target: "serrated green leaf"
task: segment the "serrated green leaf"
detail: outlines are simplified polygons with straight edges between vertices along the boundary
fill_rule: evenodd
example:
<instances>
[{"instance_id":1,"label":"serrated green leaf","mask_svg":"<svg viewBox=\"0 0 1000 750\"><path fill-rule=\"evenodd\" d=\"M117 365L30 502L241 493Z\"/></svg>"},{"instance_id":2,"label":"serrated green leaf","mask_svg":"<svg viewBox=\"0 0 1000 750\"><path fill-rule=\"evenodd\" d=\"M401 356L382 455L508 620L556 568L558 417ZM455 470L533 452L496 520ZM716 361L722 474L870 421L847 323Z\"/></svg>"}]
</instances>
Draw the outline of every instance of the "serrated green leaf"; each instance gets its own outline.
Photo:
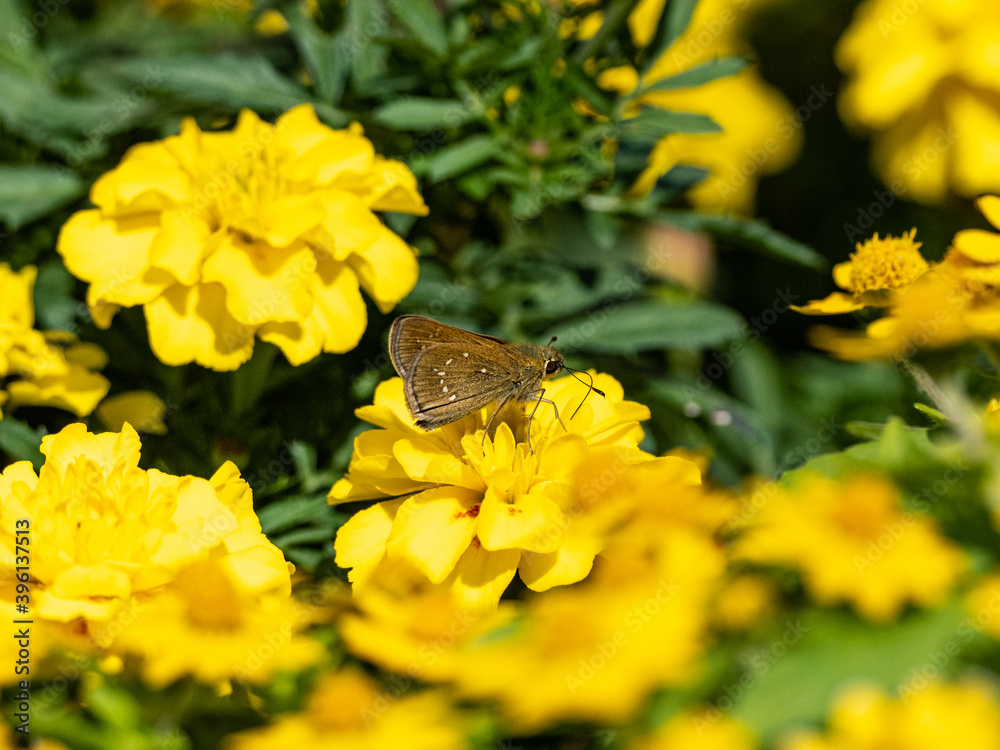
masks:
<instances>
[{"instance_id":1,"label":"serrated green leaf","mask_svg":"<svg viewBox=\"0 0 1000 750\"><path fill-rule=\"evenodd\" d=\"M701 214L688 211L660 211L654 215L658 219L691 231L703 231L718 238L725 239L769 257L775 258L818 270L824 270L828 265L828 260L808 246L796 241L772 228L765 221L728 216Z\"/></svg>"},{"instance_id":2,"label":"serrated green leaf","mask_svg":"<svg viewBox=\"0 0 1000 750\"><path fill-rule=\"evenodd\" d=\"M678 112L654 108L646 108L638 115L623 121L617 127L619 137L623 140L654 142L671 133L691 133L695 134L719 132L723 129L707 115L685 112Z\"/></svg>"},{"instance_id":3,"label":"serrated green leaf","mask_svg":"<svg viewBox=\"0 0 1000 750\"><path fill-rule=\"evenodd\" d=\"M5 415L0 421L0 447L7 455L16 460L26 460L32 463L36 471L40 469L44 461L44 457L40 450L41 439L44 434L44 430L35 430L22 422Z\"/></svg>"},{"instance_id":4,"label":"serrated green leaf","mask_svg":"<svg viewBox=\"0 0 1000 750\"><path fill-rule=\"evenodd\" d=\"M699 349L714 346L742 335L745 323L737 313L721 305L702 301L669 303L650 300L624 303L599 311L586 314L559 326L555 332L569 348L612 354L629 354L645 350L674 348L683 349Z\"/></svg>"},{"instance_id":5,"label":"serrated green leaf","mask_svg":"<svg viewBox=\"0 0 1000 750\"><path fill-rule=\"evenodd\" d=\"M715 80L737 74L750 65L751 61L745 57L731 56L733 57L718 58L665 78L656 81L647 86L639 88L633 96L638 96L653 91L664 91L696 87Z\"/></svg>"},{"instance_id":6,"label":"serrated green leaf","mask_svg":"<svg viewBox=\"0 0 1000 750\"><path fill-rule=\"evenodd\" d=\"M439 128L453 128L473 120L476 115L471 108L459 101L410 96L399 98L384 105L373 113L374 120L393 129L423 131Z\"/></svg>"},{"instance_id":7,"label":"serrated green leaf","mask_svg":"<svg viewBox=\"0 0 1000 750\"><path fill-rule=\"evenodd\" d=\"M390 8L399 21L410 30L420 44L431 51L439 58L444 58L448 51L448 38L441 14L429 0L407 0L403 2L390 3Z\"/></svg>"},{"instance_id":8,"label":"serrated green leaf","mask_svg":"<svg viewBox=\"0 0 1000 750\"><path fill-rule=\"evenodd\" d=\"M428 178L433 182L438 182L461 174L484 163L498 154L500 146L490 135L477 135L441 149L429 158L426 169Z\"/></svg>"},{"instance_id":9,"label":"serrated green leaf","mask_svg":"<svg viewBox=\"0 0 1000 750\"><path fill-rule=\"evenodd\" d=\"M38 165L0 165L0 220L12 229L16 229L61 207L84 193L85 185L78 175L71 170Z\"/></svg>"}]
</instances>

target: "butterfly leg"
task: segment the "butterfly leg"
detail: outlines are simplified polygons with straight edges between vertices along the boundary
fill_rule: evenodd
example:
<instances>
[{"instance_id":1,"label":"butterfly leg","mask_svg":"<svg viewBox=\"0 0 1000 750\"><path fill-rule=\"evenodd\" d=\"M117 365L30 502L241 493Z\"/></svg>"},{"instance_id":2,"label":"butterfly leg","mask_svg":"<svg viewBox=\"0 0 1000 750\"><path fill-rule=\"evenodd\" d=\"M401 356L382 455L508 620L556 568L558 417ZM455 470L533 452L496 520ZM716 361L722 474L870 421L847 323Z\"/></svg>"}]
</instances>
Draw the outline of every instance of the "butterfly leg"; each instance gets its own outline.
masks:
<instances>
[{"instance_id":1,"label":"butterfly leg","mask_svg":"<svg viewBox=\"0 0 1000 750\"><path fill-rule=\"evenodd\" d=\"M484 428L481 444L485 444L485 437L489 434L489 430L496 415L502 411L511 400L508 398L496 405Z\"/></svg>"},{"instance_id":2,"label":"butterfly leg","mask_svg":"<svg viewBox=\"0 0 1000 750\"><path fill-rule=\"evenodd\" d=\"M568 432L565 425L559 415L557 406L552 400L544 398L545 389L541 389L537 392L538 396L534 407L528 418L527 433L527 440L529 447L529 452L534 453L530 438L531 424L533 418L540 404L544 402L552 405L556 419L562 427L564 431Z\"/></svg>"}]
</instances>

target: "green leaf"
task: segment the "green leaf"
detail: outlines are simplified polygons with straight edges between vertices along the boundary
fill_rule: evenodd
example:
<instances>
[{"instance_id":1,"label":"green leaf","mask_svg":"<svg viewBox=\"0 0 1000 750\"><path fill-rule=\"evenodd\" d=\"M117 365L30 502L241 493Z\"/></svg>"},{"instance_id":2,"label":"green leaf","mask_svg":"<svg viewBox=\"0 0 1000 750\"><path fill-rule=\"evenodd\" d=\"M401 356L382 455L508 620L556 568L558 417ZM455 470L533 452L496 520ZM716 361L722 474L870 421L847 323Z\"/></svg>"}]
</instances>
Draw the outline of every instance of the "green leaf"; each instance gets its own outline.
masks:
<instances>
[{"instance_id":1,"label":"green leaf","mask_svg":"<svg viewBox=\"0 0 1000 750\"><path fill-rule=\"evenodd\" d=\"M384 105L373 113L374 120L393 129L424 131L439 128L453 128L471 121L477 116L471 108L459 101L410 96L399 98Z\"/></svg>"},{"instance_id":2,"label":"green leaf","mask_svg":"<svg viewBox=\"0 0 1000 750\"><path fill-rule=\"evenodd\" d=\"M264 507L257 513L264 533L270 536L288 531L296 527L320 525L325 527L333 523L335 512L328 503L325 495L289 497L277 500Z\"/></svg>"},{"instance_id":3,"label":"green leaf","mask_svg":"<svg viewBox=\"0 0 1000 750\"><path fill-rule=\"evenodd\" d=\"M129 60L110 66L112 72L134 83L174 94L184 101L216 105L224 104L235 109L249 108L259 112L283 112L294 106L311 100L306 91L296 83L278 72L269 60L259 55L228 53L213 56L187 55L166 58ZM347 115L325 106L321 116L339 124L347 124Z\"/></svg>"},{"instance_id":4,"label":"green leaf","mask_svg":"<svg viewBox=\"0 0 1000 750\"><path fill-rule=\"evenodd\" d=\"M35 430L24 423L5 415L0 421L0 448L12 458L16 460L27 460L32 463L36 471L40 469L45 460L40 450L40 445L44 430Z\"/></svg>"},{"instance_id":5,"label":"green leaf","mask_svg":"<svg viewBox=\"0 0 1000 750\"><path fill-rule=\"evenodd\" d=\"M788 619L784 633L749 659L753 678L748 687L742 680L732 686L741 693L731 715L751 726L768 743L783 729L791 725L822 722L836 693L850 682L868 679L890 690L929 669L945 678L955 673L962 662L953 655L977 638L959 604L942 609L914 614L895 626L874 626L850 616L829 612L815 612ZM944 668L933 661L939 654Z\"/></svg>"},{"instance_id":6,"label":"green leaf","mask_svg":"<svg viewBox=\"0 0 1000 750\"><path fill-rule=\"evenodd\" d=\"M431 182L438 182L461 174L484 163L500 153L500 145L490 135L476 135L452 145L442 148L428 159L427 168L427 176Z\"/></svg>"},{"instance_id":7,"label":"green leaf","mask_svg":"<svg viewBox=\"0 0 1000 750\"><path fill-rule=\"evenodd\" d=\"M828 266L828 260L808 246L794 240L772 228L765 221L728 216L700 214L688 211L660 211L655 214L656 218L690 231L703 231L718 238L728 240L766 256L822 271Z\"/></svg>"},{"instance_id":8,"label":"green leaf","mask_svg":"<svg viewBox=\"0 0 1000 750\"><path fill-rule=\"evenodd\" d=\"M39 329L56 330L72 330L76 324L78 314L85 310L85 304L74 296L76 281L59 258L40 263L33 291L35 306L36 325Z\"/></svg>"},{"instance_id":9,"label":"green leaf","mask_svg":"<svg viewBox=\"0 0 1000 750\"><path fill-rule=\"evenodd\" d=\"M646 55L646 63L642 66L641 73L645 73L689 26L692 17L698 0L670 0L661 15L657 29L652 41L645 51Z\"/></svg>"},{"instance_id":10,"label":"green leaf","mask_svg":"<svg viewBox=\"0 0 1000 750\"><path fill-rule=\"evenodd\" d=\"M696 87L715 80L737 74L750 65L752 61L744 57L732 56L712 60L676 74L659 80L647 86L638 88L632 98L637 97L652 91L662 91Z\"/></svg>"},{"instance_id":11,"label":"green leaf","mask_svg":"<svg viewBox=\"0 0 1000 750\"><path fill-rule=\"evenodd\" d=\"M284 7L283 12L289 24L291 36L307 65L314 82L316 92L319 98L334 105L339 104L349 74L350 64L348 45L344 43L344 33L329 34L318 28L314 20L305 14L298 4L289 4Z\"/></svg>"},{"instance_id":12,"label":"green leaf","mask_svg":"<svg viewBox=\"0 0 1000 750\"><path fill-rule=\"evenodd\" d=\"M622 355L645 350L674 348L683 349L699 349L714 346L741 335L745 324L738 314L724 306L707 302L663 302L650 300L624 303L603 310L590 312L562 325L555 331L568 348Z\"/></svg>"},{"instance_id":13,"label":"green leaf","mask_svg":"<svg viewBox=\"0 0 1000 750\"><path fill-rule=\"evenodd\" d=\"M383 3L379 0L353 0L346 3L343 45L348 51L351 65L351 77L355 88L362 93L368 93L373 87L373 82L386 73L388 52L387 46L376 39L388 35L387 16Z\"/></svg>"},{"instance_id":14,"label":"green leaf","mask_svg":"<svg viewBox=\"0 0 1000 750\"><path fill-rule=\"evenodd\" d=\"M652 142L672 133L695 133L693 134L719 132L723 129L706 115L684 112L678 112L654 108L646 108L637 116L623 121L617 127L621 140Z\"/></svg>"},{"instance_id":15,"label":"green leaf","mask_svg":"<svg viewBox=\"0 0 1000 750\"><path fill-rule=\"evenodd\" d=\"M446 30L440 13L429 0L405 0L405 2L390 3L390 7L398 20L413 33L419 43L431 51L439 58L444 58L448 51L448 40Z\"/></svg>"},{"instance_id":16,"label":"green leaf","mask_svg":"<svg viewBox=\"0 0 1000 750\"><path fill-rule=\"evenodd\" d=\"M0 218L10 229L16 229L61 207L84 193L85 185L78 175L71 170L39 165L0 165Z\"/></svg>"}]
</instances>

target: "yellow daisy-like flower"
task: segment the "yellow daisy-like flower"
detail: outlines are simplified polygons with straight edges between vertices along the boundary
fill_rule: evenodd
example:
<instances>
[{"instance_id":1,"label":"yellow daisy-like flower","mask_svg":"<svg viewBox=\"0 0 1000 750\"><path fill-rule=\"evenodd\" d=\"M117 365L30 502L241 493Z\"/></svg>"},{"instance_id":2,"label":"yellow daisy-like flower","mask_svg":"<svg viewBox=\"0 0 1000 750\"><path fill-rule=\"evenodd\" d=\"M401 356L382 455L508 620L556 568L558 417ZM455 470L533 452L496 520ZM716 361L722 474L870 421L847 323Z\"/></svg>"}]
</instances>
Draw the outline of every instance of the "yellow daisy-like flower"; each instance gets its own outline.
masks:
<instances>
[{"instance_id":1,"label":"yellow daisy-like flower","mask_svg":"<svg viewBox=\"0 0 1000 750\"><path fill-rule=\"evenodd\" d=\"M681 535L663 545L670 560L658 576L646 576L613 585L590 585L557 590L529 600L523 618L461 651L455 683L460 694L476 698L496 700L514 731L531 733L566 720L617 724L631 719L651 691L662 686L682 684L694 676L704 646L707 623L704 588L689 584L688 571L714 567L717 558L709 547Z\"/></svg>"},{"instance_id":2,"label":"yellow daisy-like flower","mask_svg":"<svg viewBox=\"0 0 1000 750\"><path fill-rule=\"evenodd\" d=\"M119 307L143 305L153 351L164 363L178 365L194 361L217 370L233 370L252 355L255 335L278 346L292 364L300 364L324 352L344 352L356 346L367 324L359 284L385 313L413 288L419 272L414 250L376 218L374 210L426 214L414 177L404 164L377 156L358 125L336 131L320 123L309 104L290 109L272 126L245 109L230 132L202 132L191 118L183 121L180 135L132 147L118 166L98 179L90 193L96 208L75 213L61 230L57 248L72 274L90 283L86 300L97 325L107 328Z\"/></svg>"},{"instance_id":3,"label":"yellow daisy-like flower","mask_svg":"<svg viewBox=\"0 0 1000 750\"><path fill-rule=\"evenodd\" d=\"M407 748L411 750L459 750L467 746L458 719L442 694L435 692L426 692L399 698L400 688L393 684L381 690L369 677L354 671L345 671L326 675L314 690L304 711L279 718L270 726L233 735L229 746L233 750L271 750L275 748L299 748L303 750L319 750L329 748L340 750L369 750L373 748Z\"/></svg>"},{"instance_id":4,"label":"yellow daisy-like flower","mask_svg":"<svg viewBox=\"0 0 1000 750\"><path fill-rule=\"evenodd\" d=\"M460 648L456 683L461 694L497 700L515 730L529 733L565 720L620 724L633 716L649 693L657 687L683 685L694 673L706 643L711 599L722 577L726 560L716 535L734 509L730 497L702 488L695 465L674 456L630 465L612 453L602 452L579 464L571 477L576 514L568 538L600 540L602 549L587 583L529 599L522 618Z\"/></svg>"},{"instance_id":5,"label":"yellow daisy-like flower","mask_svg":"<svg viewBox=\"0 0 1000 750\"><path fill-rule=\"evenodd\" d=\"M486 630L508 622L515 613L509 608L502 608L496 613L488 617L463 607L455 601L448 591L432 585L419 572L404 564L381 566L376 578L354 596L355 612L346 613L338 619L338 629L347 649L356 656L376 664L389 671L423 681L441 681L453 678L459 666L461 657L460 647L472 641Z\"/></svg>"},{"instance_id":6,"label":"yellow daisy-like flower","mask_svg":"<svg viewBox=\"0 0 1000 750\"><path fill-rule=\"evenodd\" d=\"M916 228L897 238L890 236L880 239L877 233L869 240L856 244L856 252L851 255L849 261L835 265L833 271L834 282L847 292L836 292L821 300L812 301L803 306L790 306L797 312L814 315L827 315L851 312L868 307L883 307L891 304L892 292L905 288L928 271L930 267L919 251L921 243L914 241Z\"/></svg>"},{"instance_id":7,"label":"yellow daisy-like flower","mask_svg":"<svg viewBox=\"0 0 1000 750\"><path fill-rule=\"evenodd\" d=\"M96 345L79 342L74 335L63 331L42 332L34 329L34 308L32 296L37 269L29 265L15 273L6 263L0 263L0 406L10 410L19 406L49 406L64 409L80 417L90 414L109 390L110 384L98 371L107 363L107 355Z\"/></svg>"},{"instance_id":8,"label":"yellow daisy-like flower","mask_svg":"<svg viewBox=\"0 0 1000 750\"><path fill-rule=\"evenodd\" d=\"M649 737L630 745L630 750L719 750L755 750L759 745L752 734L745 726L716 710L686 711L673 718Z\"/></svg>"},{"instance_id":9,"label":"yellow daisy-like flower","mask_svg":"<svg viewBox=\"0 0 1000 750\"><path fill-rule=\"evenodd\" d=\"M736 546L735 556L760 563L790 565L800 569L806 590L823 605L847 601L866 619L882 623L895 619L908 601L927 607L941 605L967 564L964 552L939 535L931 519L903 509L898 489L886 479L873 475L859 475L840 481L808 473L788 487L779 487L768 503L758 510Z\"/></svg>"},{"instance_id":10,"label":"yellow daisy-like flower","mask_svg":"<svg viewBox=\"0 0 1000 750\"><path fill-rule=\"evenodd\" d=\"M865 359L887 355L910 358L921 348L951 346L975 338L1000 339L1000 235L982 230L964 230L957 233L943 261L892 295L888 315L868 325L864 335L818 326L813 332L813 343L843 359ZM994 226L1000 228L1000 196L984 196L977 201L977 206Z\"/></svg>"},{"instance_id":11,"label":"yellow daisy-like flower","mask_svg":"<svg viewBox=\"0 0 1000 750\"><path fill-rule=\"evenodd\" d=\"M339 530L336 541L337 564L350 570L355 587L363 587L385 559L410 563L434 584L445 584L465 608L491 611L517 571L530 589L543 590L585 578L601 545L595 538L568 534L573 515L570 475L574 467L592 458L595 451L615 452L625 465L653 459L637 447L644 434L638 423L650 416L647 407L624 400L621 385L608 375L595 375L595 383L607 396L588 398L574 418L564 417L565 431L550 408L538 408L531 425L532 452L526 442L526 419L520 414L499 423L493 436L483 435L489 409L427 433L415 427L406 409L402 380L395 378L382 383L376 390L374 405L357 410L358 417L383 429L367 431L356 438L349 474L333 486L328 499L333 503L393 497L356 514ZM564 415L571 414L588 392L587 386L571 377L546 382L546 394Z\"/></svg>"},{"instance_id":12,"label":"yellow daisy-like flower","mask_svg":"<svg viewBox=\"0 0 1000 750\"><path fill-rule=\"evenodd\" d=\"M996 42L1000 34L1000 6L991 0L925 0L902 6L897 0L867 0L858 7L854 20L837 45L836 60L849 79L839 100L841 114L847 123L874 133L873 160L876 171L890 188L923 203L939 203L951 192L967 197L1000 189L1000 98Z\"/></svg>"},{"instance_id":13,"label":"yellow daisy-like flower","mask_svg":"<svg viewBox=\"0 0 1000 750\"><path fill-rule=\"evenodd\" d=\"M266 683L279 670L301 669L322 658L323 650L318 642L297 632L310 622L304 610L286 596L269 596L246 590L230 571L219 564L221 558L217 556L193 562L177 574L166 589L153 595L141 604L135 617L114 642L115 652L142 656L142 675L146 683L157 690L188 674L206 684L217 684L233 678L256 684Z\"/></svg>"},{"instance_id":14,"label":"yellow daisy-like flower","mask_svg":"<svg viewBox=\"0 0 1000 750\"><path fill-rule=\"evenodd\" d=\"M0 476L0 581L15 579L16 546L14 533L27 520L31 537L31 610L36 621L75 622L96 646L107 647L121 631L116 615L133 607L132 598L152 593L172 581L181 569L209 550L222 556L219 563L246 591L288 596L290 589L290 565L262 533L253 509L251 491L233 464L224 464L209 481L191 476L179 477L139 468L140 442L135 430L126 425L120 433L91 434L79 422L43 438L41 449L47 459L37 475L28 461L10 464Z\"/></svg>"},{"instance_id":15,"label":"yellow daisy-like flower","mask_svg":"<svg viewBox=\"0 0 1000 750\"><path fill-rule=\"evenodd\" d=\"M796 158L802 143L801 119L782 94L765 82L754 67L696 87L644 92L635 102L665 109L707 115L723 128L721 132L700 134L671 134L660 140L651 152L648 163L629 192L642 197L675 165L682 164L707 169L710 175L686 193L696 208L752 214L756 187L761 176L784 170ZM720 57L733 55L754 56L742 38L747 9L747 0L701 0L697 5L688 27L652 66L640 83L645 86ZM664 0L642 0L629 17L630 30L638 46L649 44ZM604 87L630 94L641 81L634 69L626 67L604 72L597 82ZM809 105L821 106L828 94L820 88L812 94Z\"/></svg>"},{"instance_id":16,"label":"yellow daisy-like flower","mask_svg":"<svg viewBox=\"0 0 1000 750\"><path fill-rule=\"evenodd\" d=\"M1000 746L1000 704L995 689L983 681L970 680L957 684L931 684L921 690L904 689L899 699L890 698L879 687L863 684L846 689L834 702L829 714L826 732L807 731L794 733L777 744L777 750L886 750L929 750L933 748L960 747L967 750L990 750Z\"/></svg>"}]
</instances>

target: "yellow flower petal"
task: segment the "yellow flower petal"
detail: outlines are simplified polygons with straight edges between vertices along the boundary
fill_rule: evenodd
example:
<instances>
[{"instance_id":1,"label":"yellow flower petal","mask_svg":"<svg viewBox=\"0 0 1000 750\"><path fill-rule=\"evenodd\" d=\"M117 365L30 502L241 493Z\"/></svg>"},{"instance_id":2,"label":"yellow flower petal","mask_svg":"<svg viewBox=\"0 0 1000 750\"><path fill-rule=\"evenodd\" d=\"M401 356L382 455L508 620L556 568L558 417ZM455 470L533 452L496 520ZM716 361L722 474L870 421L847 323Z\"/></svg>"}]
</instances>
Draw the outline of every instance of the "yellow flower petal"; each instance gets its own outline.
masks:
<instances>
[{"instance_id":1,"label":"yellow flower petal","mask_svg":"<svg viewBox=\"0 0 1000 750\"><path fill-rule=\"evenodd\" d=\"M149 330L151 347L161 361L175 366L194 361L217 370L233 370L251 357L253 349L254 327L241 323L231 316L225 305L226 291L220 284L204 284L193 287L175 285L144 306Z\"/></svg>"},{"instance_id":2,"label":"yellow flower petal","mask_svg":"<svg viewBox=\"0 0 1000 750\"><path fill-rule=\"evenodd\" d=\"M452 593L453 597L458 605L475 613L488 613L496 610L496 604L516 573L521 553L515 549L488 551L481 547L477 540L473 539L456 564L444 584Z\"/></svg>"},{"instance_id":3,"label":"yellow flower petal","mask_svg":"<svg viewBox=\"0 0 1000 750\"><path fill-rule=\"evenodd\" d=\"M126 423L134 424L139 431L157 435L165 434L167 430L163 421L166 411L166 405L160 398L150 391L129 391L106 399L96 408L96 414L111 431L120 431Z\"/></svg>"},{"instance_id":4,"label":"yellow flower petal","mask_svg":"<svg viewBox=\"0 0 1000 750\"><path fill-rule=\"evenodd\" d=\"M340 568L351 569L349 579L357 585L364 585L370 578L376 567L385 557L386 545L396 514L403 500L393 500L379 503L354 515L338 530L335 542L336 563Z\"/></svg>"},{"instance_id":5,"label":"yellow flower petal","mask_svg":"<svg viewBox=\"0 0 1000 750\"><path fill-rule=\"evenodd\" d=\"M424 491L404 501L397 512L386 546L387 555L411 564L423 573L432 583L441 583L452 571L474 537L481 493L457 487L442 487Z\"/></svg>"}]
</instances>

